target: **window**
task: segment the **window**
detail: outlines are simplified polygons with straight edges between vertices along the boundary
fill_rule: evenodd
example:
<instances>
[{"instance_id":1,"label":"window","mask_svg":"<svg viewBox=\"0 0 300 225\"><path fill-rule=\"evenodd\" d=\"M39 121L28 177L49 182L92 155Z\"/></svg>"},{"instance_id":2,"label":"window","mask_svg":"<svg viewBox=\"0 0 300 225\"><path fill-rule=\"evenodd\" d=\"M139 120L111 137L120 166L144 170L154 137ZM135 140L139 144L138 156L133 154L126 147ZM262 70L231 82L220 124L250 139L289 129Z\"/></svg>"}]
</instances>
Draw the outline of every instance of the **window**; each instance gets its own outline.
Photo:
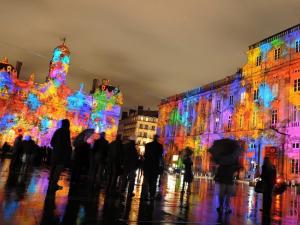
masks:
<instances>
[{"instance_id":1,"label":"window","mask_svg":"<svg viewBox=\"0 0 300 225\"><path fill-rule=\"evenodd\" d=\"M292 120L293 122L297 122L297 113L298 109L297 111L297 106L294 106L293 109Z\"/></svg>"},{"instance_id":2,"label":"window","mask_svg":"<svg viewBox=\"0 0 300 225\"><path fill-rule=\"evenodd\" d=\"M259 96L259 89L255 89L254 92L254 100L258 100Z\"/></svg>"},{"instance_id":3,"label":"window","mask_svg":"<svg viewBox=\"0 0 300 225\"><path fill-rule=\"evenodd\" d=\"M278 87L279 89L278 83L276 83L272 85L272 95L275 97L279 96L278 95Z\"/></svg>"},{"instance_id":4,"label":"window","mask_svg":"<svg viewBox=\"0 0 300 225\"><path fill-rule=\"evenodd\" d=\"M260 55L256 57L256 66L260 66L262 61L262 56Z\"/></svg>"},{"instance_id":5,"label":"window","mask_svg":"<svg viewBox=\"0 0 300 225\"><path fill-rule=\"evenodd\" d=\"M239 128L242 129L243 127L244 118L243 115L240 115L239 120Z\"/></svg>"},{"instance_id":6,"label":"window","mask_svg":"<svg viewBox=\"0 0 300 225\"><path fill-rule=\"evenodd\" d=\"M246 94L244 90L241 94L241 103L244 103L245 101Z\"/></svg>"},{"instance_id":7,"label":"window","mask_svg":"<svg viewBox=\"0 0 300 225\"><path fill-rule=\"evenodd\" d=\"M221 107L221 101L219 100L217 100L216 105L216 110L220 111Z\"/></svg>"},{"instance_id":8,"label":"window","mask_svg":"<svg viewBox=\"0 0 300 225\"><path fill-rule=\"evenodd\" d=\"M155 130L155 126L152 126L152 130Z\"/></svg>"},{"instance_id":9,"label":"window","mask_svg":"<svg viewBox=\"0 0 300 225\"><path fill-rule=\"evenodd\" d=\"M299 143L293 143L292 145L293 149L299 149Z\"/></svg>"},{"instance_id":10,"label":"window","mask_svg":"<svg viewBox=\"0 0 300 225\"><path fill-rule=\"evenodd\" d=\"M299 40L297 41L296 42L295 49L296 53L299 53L300 51L300 40Z\"/></svg>"},{"instance_id":11,"label":"window","mask_svg":"<svg viewBox=\"0 0 300 225\"><path fill-rule=\"evenodd\" d=\"M293 174L298 174L299 172L299 160L297 159L291 159L290 162L290 172Z\"/></svg>"},{"instance_id":12,"label":"window","mask_svg":"<svg viewBox=\"0 0 300 225\"><path fill-rule=\"evenodd\" d=\"M146 126L143 128L148 129L148 125L144 125Z\"/></svg>"},{"instance_id":13,"label":"window","mask_svg":"<svg viewBox=\"0 0 300 225\"><path fill-rule=\"evenodd\" d=\"M277 60L280 58L281 54L281 48L276 48L274 53L275 53L274 55L274 59Z\"/></svg>"},{"instance_id":14,"label":"window","mask_svg":"<svg viewBox=\"0 0 300 225\"><path fill-rule=\"evenodd\" d=\"M294 92L300 91L300 78L295 80L294 81Z\"/></svg>"},{"instance_id":15,"label":"window","mask_svg":"<svg viewBox=\"0 0 300 225\"><path fill-rule=\"evenodd\" d=\"M251 143L249 147L251 149L256 149L256 144L255 143Z\"/></svg>"},{"instance_id":16,"label":"window","mask_svg":"<svg viewBox=\"0 0 300 225\"><path fill-rule=\"evenodd\" d=\"M219 129L220 121L219 117L218 116L215 120L215 131L217 131Z\"/></svg>"},{"instance_id":17,"label":"window","mask_svg":"<svg viewBox=\"0 0 300 225\"><path fill-rule=\"evenodd\" d=\"M204 113L205 113L205 107L206 109L205 104L204 102L201 106L201 112Z\"/></svg>"},{"instance_id":18,"label":"window","mask_svg":"<svg viewBox=\"0 0 300 225\"><path fill-rule=\"evenodd\" d=\"M278 118L278 111L276 110L272 110L271 123L273 125L277 124Z\"/></svg>"},{"instance_id":19,"label":"window","mask_svg":"<svg viewBox=\"0 0 300 225\"><path fill-rule=\"evenodd\" d=\"M143 124L140 124L139 128L142 129L143 129Z\"/></svg>"},{"instance_id":20,"label":"window","mask_svg":"<svg viewBox=\"0 0 300 225\"><path fill-rule=\"evenodd\" d=\"M142 132L139 132L139 137L142 137Z\"/></svg>"},{"instance_id":21,"label":"window","mask_svg":"<svg viewBox=\"0 0 300 225\"><path fill-rule=\"evenodd\" d=\"M232 118L231 114L228 118L228 130L231 130L232 126Z\"/></svg>"},{"instance_id":22,"label":"window","mask_svg":"<svg viewBox=\"0 0 300 225\"><path fill-rule=\"evenodd\" d=\"M233 105L234 101L233 103L233 95L230 95L229 100L229 105Z\"/></svg>"},{"instance_id":23,"label":"window","mask_svg":"<svg viewBox=\"0 0 300 225\"><path fill-rule=\"evenodd\" d=\"M255 111L253 112L252 123L253 127L256 127L257 123L257 111Z\"/></svg>"},{"instance_id":24,"label":"window","mask_svg":"<svg viewBox=\"0 0 300 225\"><path fill-rule=\"evenodd\" d=\"M147 138L147 133L145 131L143 137L146 138Z\"/></svg>"},{"instance_id":25,"label":"window","mask_svg":"<svg viewBox=\"0 0 300 225\"><path fill-rule=\"evenodd\" d=\"M202 122L200 125L199 131L200 129L200 132L204 132L204 124Z\"/></svg>"}]
</instances>

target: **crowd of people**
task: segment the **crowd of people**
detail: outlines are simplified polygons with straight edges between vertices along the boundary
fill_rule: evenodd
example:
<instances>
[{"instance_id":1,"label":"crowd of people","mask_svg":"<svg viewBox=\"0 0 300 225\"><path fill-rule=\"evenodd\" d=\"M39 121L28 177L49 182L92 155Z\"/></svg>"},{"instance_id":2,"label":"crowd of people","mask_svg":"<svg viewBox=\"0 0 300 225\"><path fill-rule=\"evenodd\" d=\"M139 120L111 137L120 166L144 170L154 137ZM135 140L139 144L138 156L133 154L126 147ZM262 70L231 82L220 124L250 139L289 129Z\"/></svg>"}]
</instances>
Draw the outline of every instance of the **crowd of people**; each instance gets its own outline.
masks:
<instances>
[{"instance_id":1,"label":"crowd of people","mask_svg":"<svg viewBox=\"0 0 300 225\"><path fill-rule=\"evenodd\" d=\"M136 146L136 141L134 135L123 141L121 135L117 135L115 140L110 143L106 140L105 132L100 133L99 138L90 142L89 139L94 133L94 129L87 129L77 136L73 142L71 141L69 120L65 119L61 123L61 127L55 131L50 142L51 148L41 148L32 140L30 136L24 138L21 134L16 138L12 150L12 157L11 168L17 168L23 164L30 165L37 165L50 162L50 170L48 191L55 191L64 188L58 184L62 172L65 168L69 168L70 174L70 184L88 183L94 189L98 189L105 186L107 190L107 194L118 195L126 192L131 197L135 195L134 191L136 174L144 175L142 193L142 198L146 200L155 198L158 178L163 170L163 148L158 140L158 136L155 135L152 142L146 144L144 156L140 154Z\"/></svg>"},{"instance_id":2,"label":"crowd of people","mask_svg":"<svg viewBox=\"0 0 300 225\"><path fill-rule=\"evenodd\" d=\"M158 197L157 192L157 188L160 184L159 179L162 176L164 168L163 153L163 147L159 142L159 137L155 135L152 142L146 144L144 154L140 155L136 145L136 141L134 135L123 141L121 135L117 135L115 140L110 143L106 140L105 132L100 133L99 138L90 143L89 139L94 133L94 129L88 129L79 134L72 143L70 135L70 124L68 119L62 120L61 127L55 131L51 140L51 148L47 147L40 147L28 136L24 138L21 134L16 138L13 146L11 168L16 168L23 164L31 165L32 164L39 165L43 163L47 164L51 166L49 181L48 191L54 192L63 188L58 183L61 173L66 167L70 168L70 185L84 183L88 183L92 189L99 189L105 186L107 195L119 195L126 192L129 197L135 196L134 190L136 175L140 176L143 175L143 179L141 197L142 200L153 200ZM234 181L241 169L239 158L240 154L240 149L236 142L225 139L221 141L216 141L210 150L212 158L217 165L217 171L215 176L215 180L218 185L219 206L217 210L221 215L224 211L227 214L231 213L230 199L235 193ZM256 176L261 178L264 182L263 199L263 206L262 210L265 216L270 214L272 198L272 191L276 181L276 170L268 157L266 157L260 174L258 168ZM182 159L185 170L182 188L182 192L184 192L187 183L187 193L191 193L191 184L193 180L193 163L192 158L193 150L187 147L183 152ZM9 146L6 143L3 147L3 152L8 153Z\"/></svg>"}]
</instances>

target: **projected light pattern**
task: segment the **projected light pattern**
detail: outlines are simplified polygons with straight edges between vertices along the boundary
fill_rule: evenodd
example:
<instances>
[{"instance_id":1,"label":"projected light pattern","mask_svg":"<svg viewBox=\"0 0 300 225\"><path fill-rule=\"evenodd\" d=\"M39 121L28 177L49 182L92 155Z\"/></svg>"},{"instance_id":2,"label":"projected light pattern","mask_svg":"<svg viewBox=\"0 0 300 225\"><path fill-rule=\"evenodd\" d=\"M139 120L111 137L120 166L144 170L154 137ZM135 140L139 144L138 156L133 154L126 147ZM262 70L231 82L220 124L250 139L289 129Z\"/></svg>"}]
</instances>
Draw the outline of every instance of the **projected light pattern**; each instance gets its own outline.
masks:
<instances>
[{"instance_id":1,"label":"projected light pattern","mask_svg":"<svg viewBox=\"0 0 300 225\"><path fill-rule=\"evenodd\" d=\"M95 128L100 132L105 131L109 140L113 139L117 132L118 122L120 114L120 108L122 104L122 95L118 88L110 86L108 84L97 86L95 94L88 94L84 92L82 84L79 91L74 91L67 87L65 82L70 60L69 56L70 52L66 45L64 44L55 48L50 65L50 70L47 82L40 84L35 83L33 73L30 77L29 81L23 81L18 79L16 73L12 65L8 64L7 59L0 62L0 102L1 106L0 111L0 139L2 144L6 141L12 144L17 134L31 135L38 144L43 145L48 145L51 139L53 133L59 126L59 121L65 118L69 119L71 123L71 136L74 137L85 128Z\"/></svg>"},{"instance_id":2,"label":"projected light pattern","mask_svg":"<svg viewBox=\"0 0 300 225\"><path fill-rule=\"evenodd\" d=\"M300 24L283 32L250 46L247 55L247 62L241 70L235 74L224 79L184 93L170 97L161 101L159 108L158 132L165 147L167 163L172 164L174 155L180 155L182 150L187 146L194 148L194 154L195 166L197 170L205 172L214 170L214 166L209 157L207 150L212 144L214 140L227 137L238 139L245 150L242 161L245 168L244 177L248 178L253 175L255 164L261 165L264 156L269 155L278 169L278 173L289 179L296 179L300 182L299 174L300 156L300 47Z\"/></svg>"}]
</instances>

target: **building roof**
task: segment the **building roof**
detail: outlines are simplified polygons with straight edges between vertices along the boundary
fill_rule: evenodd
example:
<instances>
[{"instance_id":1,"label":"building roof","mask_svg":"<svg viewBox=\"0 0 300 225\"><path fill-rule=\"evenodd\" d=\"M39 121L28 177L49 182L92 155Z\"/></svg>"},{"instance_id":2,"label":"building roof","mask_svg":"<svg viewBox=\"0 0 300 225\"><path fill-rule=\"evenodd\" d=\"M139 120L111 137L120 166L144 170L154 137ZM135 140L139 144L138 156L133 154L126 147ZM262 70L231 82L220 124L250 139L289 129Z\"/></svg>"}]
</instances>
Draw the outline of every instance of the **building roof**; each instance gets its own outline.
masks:
<instances>
[{"instance_id":1,"label":"building roof","mask_svg":"<svg viewBox=\"0 0 300 225\"><path fill-rule=\"evenodd\" d=\"M285 36L296 31L300 30L300 24L296 24L298 25L293 26L278 33L272 35L264 39L249 46L249 50L257 47L263 44L268 43L274 40Z\"/></svg>"},{"instance_id":2,"label":"building roof","mask_svg":"<svg viewBox=\"0 0 300 225\"><path fill-rule=\"evenodd\" d=\"M224 78L207 84L191 90L165 98L166 99L162 99L160 104L165 104L169 102L178 100L189 97L194 96L199 94L204 93L208 91L214 90L223 86L231 83L238 79L238 80L242 78L242 74L240 69L238 72L232 75L228 76Z\"/></svg>"}]
</instances>

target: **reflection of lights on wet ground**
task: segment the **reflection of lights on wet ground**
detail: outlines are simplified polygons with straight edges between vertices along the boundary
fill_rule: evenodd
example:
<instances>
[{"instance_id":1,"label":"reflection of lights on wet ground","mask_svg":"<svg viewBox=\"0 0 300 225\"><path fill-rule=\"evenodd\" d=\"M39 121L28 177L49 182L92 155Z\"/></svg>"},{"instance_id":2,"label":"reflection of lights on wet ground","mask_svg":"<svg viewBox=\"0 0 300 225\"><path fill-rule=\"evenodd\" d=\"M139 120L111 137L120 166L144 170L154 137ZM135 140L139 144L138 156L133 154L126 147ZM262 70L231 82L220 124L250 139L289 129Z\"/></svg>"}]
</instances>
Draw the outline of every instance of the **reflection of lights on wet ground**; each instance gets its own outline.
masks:
<instances>
[{"instance_id":1,"label":"reflection of lights on wet ground","mask_svg":"<svg viewBox=\"0 0 300 225\"><path fill-rule=\"evenodd\" d=\"M250 217L252 212L254 209L254 201L255 201L254 197L255 193L253 189L251 189L249 190L248 201L248 217Z\"/></svg>"}]
</instances>

